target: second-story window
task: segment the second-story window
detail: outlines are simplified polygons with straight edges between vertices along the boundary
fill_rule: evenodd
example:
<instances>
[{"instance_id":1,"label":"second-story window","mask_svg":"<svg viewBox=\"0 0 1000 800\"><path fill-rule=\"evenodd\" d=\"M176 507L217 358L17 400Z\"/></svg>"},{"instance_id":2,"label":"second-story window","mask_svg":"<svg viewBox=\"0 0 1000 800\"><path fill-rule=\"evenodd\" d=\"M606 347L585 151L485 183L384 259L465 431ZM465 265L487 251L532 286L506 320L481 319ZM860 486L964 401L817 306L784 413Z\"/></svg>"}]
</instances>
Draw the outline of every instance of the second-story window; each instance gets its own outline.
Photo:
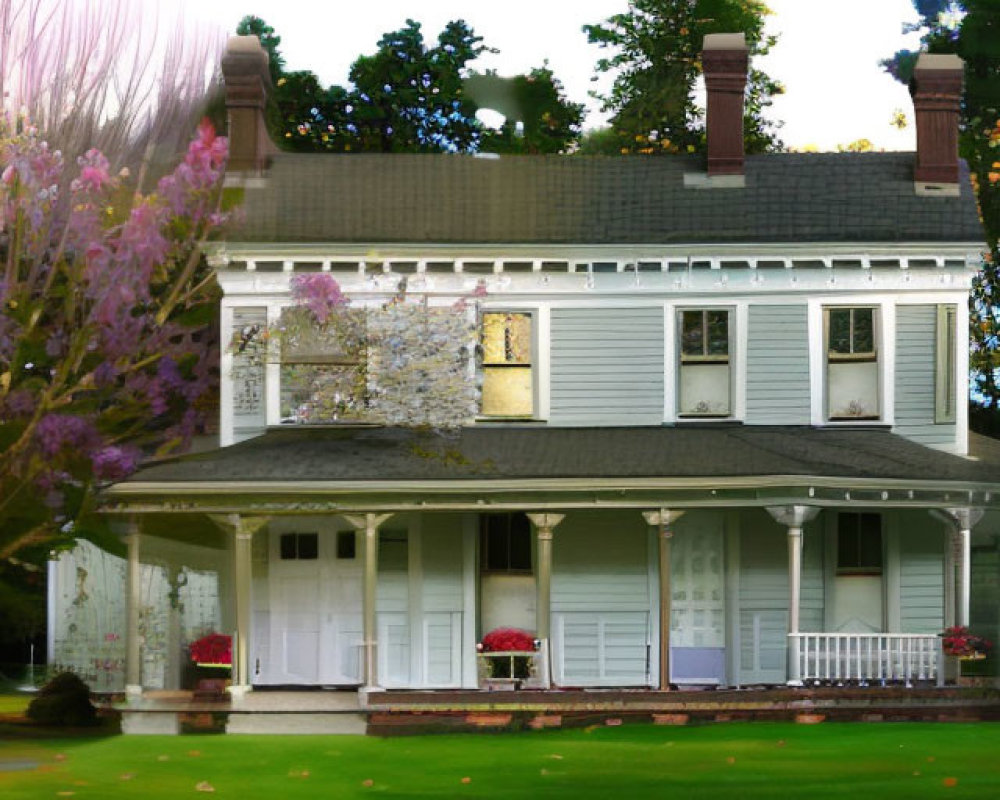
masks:
<instances>
[{"instance_id":1,"label":"second-story window","mask_svg":"<svg viewBox=\"0 0 1000 800\"><path fill-rule=\"evenodd\" d=\"M686 309L679 312L678 415L684 417L726 417L731 414L732 402L730 343L730 311L726 309Z\"/></svg>"},{"instance_id":2,"label":"second-story window","mask_svg":"<svg viewBox=\"0 0 1000 800\"><path fill-rule=\"evenodd\" d=\"M357 344L360 338L355 331L323 330L298 322L295 311L291 313L286 311L282 319L285 335L282 341L280 377L280 411L282 424L297 423L301 424L332 423L363 417L366 407L366 374L363 347ZM355 327L363 325L361 316L344 322Z\"/></svg>"},{"instance_id":3,"label":"second-story window","mask_svg":"<svg viewBox=\"0 0 1000 800\"><path fill-rule=\"evenodd\" d=\"M827 308L825 313L827 374L826 378L827 418L831 420L874 420L880 418L878 353L877 348L877 310L871 307L846 307L842 308Z\"/></svg>"},{"instance_id":4,"label":"second-story window","mask_svg":"<svg viewBox=\"0 0 1000 800\"><path fill-rule=\"evenodd\" d=\"M529 418L534 415L534 380L532 314L525 312L485 312L482 317L481 339L482 355L482 381L481 412L482 416Z\"/></svg>"}]
</instances>

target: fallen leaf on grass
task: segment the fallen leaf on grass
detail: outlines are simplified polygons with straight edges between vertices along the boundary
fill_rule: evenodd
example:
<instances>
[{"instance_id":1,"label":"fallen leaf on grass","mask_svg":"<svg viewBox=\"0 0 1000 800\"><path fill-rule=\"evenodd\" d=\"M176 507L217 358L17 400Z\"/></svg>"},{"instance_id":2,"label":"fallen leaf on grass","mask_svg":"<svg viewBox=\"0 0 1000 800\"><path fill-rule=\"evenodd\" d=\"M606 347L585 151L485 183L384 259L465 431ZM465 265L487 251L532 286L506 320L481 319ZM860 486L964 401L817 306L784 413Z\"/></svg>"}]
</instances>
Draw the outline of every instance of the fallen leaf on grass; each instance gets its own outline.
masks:
<instances>
[{"instance_id":1,"label":"fallen leaf on grass","mask_svg":"<svg viewBox=\"0 0 1000 800\"><path fill-rule=\"evenodd\" d=\"M288 772L289 777L298 778L307 778L310 774L309 770L292 770Z\"/></svg>"},{"instance_id":2,"label":"fallen leaf on grass","mask_svg":"<svg viewBox=\"0 0 1000 800\"><path fill-rule=\"evenodd\" d=\"M732 756L730 756L726 758L726 763L731 765L736 763L736 758Z\"/></svg>"},{"instance_id":3,"label":"fallen leaf on grass","mask_svg":"<svg viewBox=\"0 0 1000 800\"><path fill-rule=\"evenodd\" d=\"M544 776L548 775L548 770L544 768L543 767L540 771L540 773L543 777Z\"/></svg>"},{"instance_id":4,"label":"fallen leaf on grass","mask_svg":"<svg viewBox=\"0 0 1000 800\"><path fill-rule=\"evenodd\" d=\"M784 747L786 744L785 740L780 740L777 742L777 746L780 747Z\"/></svg>"},{"instance_id":5,"label":"fallen leaf on grass","mask_svg":"<svg viewBox=\"0 0 1000 800\"><path fill-rule=\"evenodd\" d=\"M915 771L911 774L913 774L913 776L919 776L921 775L920 771Z\"/></svg>"},{"instance_id":6,"label":"fallen leaf on grass","mask_svg":"<svg viewBox=\"0 0 1000 800\"><path fill-rule=\"evenodd\" d=\"M59 791L58 793L57 791L57 796L71 796L75 795L75 791Z\"/></svg>"},{"instance_id":7,"label":"fallen leaf on grass","mask_svg":"<svg viewBox=\"0 0 1000 800\"><path fill-rule=\"evenodd\" d=\"M164 762L169 760L169 756L167 755L160 755L158 756L157 757L157 761Z\"/></svg>"},{"instance_id":8,"label":"fallen leaf on grass","mask_svg":"<svg viewBox=\"0 0 1000 800\"><path fill-rule=\"evenodd\" d=\"M135 777L134 773L125 773L120 776L120 780L125 781L133 779Z\"/></svg>"},{"instance_id":9,"label":"fallen leaf on grass","mask_svg":"<svg viewBox=\"0 0 1000 800\"><path fill-rule=\"evenodd\" d=\"M187 755L193 757L199 757L202 753L198 750L191 750L187 752Z\"/></svg>"},{"instance_id":10,"label":"fallen leaf on grass","mask_svg":"<svg viewBox=\"0 0 1000 800\"><path fill-rule=\"evenodd\" d=\"M958 779L954 777L947 777L942 780L942 785L946 787L955 787L958 783Z\"/></svg>"},{"instance_id":11,"label":"fallen leaf on grass","mask_svg":"<svg viewBox=\"0 0 1000 800\"><path fill-rule=\"evenodd\" d=\"M201 792L214 792L215 788L207 781L202 781L195 785L195 790Z\"/></svg>"},{"instance_id":12,"label":"fallen leaf on grass","mask_svg":"<svg viewBox=\"0 0 1000 800\"><path fill-rule=\"evenodd\" d=\"M564 756L557 754L553 754L549 755L549 759L550 758L558 760L562 760Z\"/></svg>"},{"instance_id":13,"label":"fallen leaf on grass","mask_svg":"<svg viewBox=\"0 0 1000 800\"><path fill-rule=\"evenodd\" d=\"M936 760L934 756L928 756L926 760L927 760L928 763L932 763Z\"/></svg>"},{"instance_id":14,"label":"fallen leaf on grass","mask_svg":"<svg viewBox=\"0 0 1000 800\"><path fill-rule=\"evenodd\" d=\"M374 781L371 779L367 779L362 782L363 787L371 787L374 785Z\"/></svg>"},{"instance_id":15,"label":"fallen leaf on grass","mask_svg":"<svg viewBox=\"0 0 1000 800\"><path fill-rule=\"evenodd\" d=\"M55 761L65 761L67 757L66 756L66 755L62 753L58 753L53 756Z\"/></svg>"},{"instance_id":16,"label":"fallen leaf on grass","mask_svg":"<svg viewBox=\"0 0 1000 800\"><path fill-rule=\"evenodd\" d=\"M470 784L471 782L471 778L469 777L464 777L460 780L462 784Z\"/></svg>"}]
</instances>

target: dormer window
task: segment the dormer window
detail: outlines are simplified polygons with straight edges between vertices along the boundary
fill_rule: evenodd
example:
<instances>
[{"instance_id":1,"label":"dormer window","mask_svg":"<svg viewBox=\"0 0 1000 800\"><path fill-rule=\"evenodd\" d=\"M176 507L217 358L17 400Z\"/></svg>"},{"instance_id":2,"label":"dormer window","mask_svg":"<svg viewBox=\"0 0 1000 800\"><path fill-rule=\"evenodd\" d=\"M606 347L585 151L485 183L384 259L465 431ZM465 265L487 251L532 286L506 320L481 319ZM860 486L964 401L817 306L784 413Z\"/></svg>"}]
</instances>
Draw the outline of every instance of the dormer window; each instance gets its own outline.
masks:
<instances>
[{"instance_id":1,"label":"dormer window","mask_svg":"<svg viewBox=\"0 0 1000 800\"><path fill-rule=\"evenodd\" d=\"M679 359L678 372L678 415L682 417L728 417L732 414L731 343L730 309L683 309L678 314Z\"/></svg>"},{"instance_id":2,"label":"dormer window","mask_svg":"<svg viewBox=\"0 0 1000 800\"><path fill-rule=\"evenodd\" d=\"M825 313L827 419L833 421L880 419L877 309L873 307L826 308Z\"/></svg>"},{"instance_id":3,"label":"dormer window","mask_svg":"<svg viewBox=\"0 0 1000 800\"><path fill-rule=\"evenodd\" d=\"M482 377L481 414L486 417L529 418L534 417L535 401L533 350L533 315L527 312L485 312L482 317L481 337L482 357Z\"/></svg>"}]
</instances>

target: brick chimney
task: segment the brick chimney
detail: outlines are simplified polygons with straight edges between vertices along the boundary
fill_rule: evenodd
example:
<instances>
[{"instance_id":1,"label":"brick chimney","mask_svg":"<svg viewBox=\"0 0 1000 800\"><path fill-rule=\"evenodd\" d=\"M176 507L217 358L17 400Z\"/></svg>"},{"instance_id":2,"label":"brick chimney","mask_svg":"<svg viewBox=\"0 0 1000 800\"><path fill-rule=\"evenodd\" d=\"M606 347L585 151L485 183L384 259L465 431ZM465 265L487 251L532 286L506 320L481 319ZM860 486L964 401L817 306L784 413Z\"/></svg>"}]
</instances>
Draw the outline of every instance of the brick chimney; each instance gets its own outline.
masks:
<instances>
[{"instance_id":1,"label":"brick chimney","mask_svg":"<svg viewBox=\"0 0 1000 800\"><path fill-rule=\"evenodd\" d=\"M729 34L709 34L704 37L702 59L707 98L706 124L708 152L707 170L709 176L722 175L743 175L744 169L743 109L749 62L744 33Z\"/></svg>"},{"instance_id":2,"label":"brick chimney","mask_svg":"<svg viewBox=\"0 0 1000 800\"><path fill-rule=\"evenodd\" d=\"M917 149L914 177L918 193L928 189L927 184L938 184L929 189L935 193L958 193L958 124L963 82L964 63L958 56L922 53L918 59L910 85L916 121Z\"/></svg>"},{"instance_id":3,"label":"brick chimney","mask_svg":"<svg viewBox=\"0 0 1000 800\"><path fill-rule=\"evenodd\" d=\"M230 36L221 64L224 79L230 154L228 169L232 172L261 172L267 168L270 155L278 151L266 132L265 111L268 93L272 88L268 65L268 56L255 35Z\"/></svg>"}]
</instances>

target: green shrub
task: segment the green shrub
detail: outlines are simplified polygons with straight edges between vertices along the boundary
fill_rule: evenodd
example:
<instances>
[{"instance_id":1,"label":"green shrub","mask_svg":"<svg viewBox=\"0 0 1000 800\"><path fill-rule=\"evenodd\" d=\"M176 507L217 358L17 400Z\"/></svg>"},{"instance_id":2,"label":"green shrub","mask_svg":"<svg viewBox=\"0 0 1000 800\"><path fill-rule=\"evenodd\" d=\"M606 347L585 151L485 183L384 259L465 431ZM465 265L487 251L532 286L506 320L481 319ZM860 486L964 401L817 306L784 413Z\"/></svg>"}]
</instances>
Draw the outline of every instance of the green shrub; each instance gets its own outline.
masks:
<instances>
[{"instance_id":1,"label":"green shrub","mask_svg":"<svg viewBox=\"0 0 1000 800\"><path fill-rule=\"evenodd\" d=\"M89 687L76 675L70 672L63 672L52 678L39 692L26 709L26 717L41 724L59 726L79 726L94 725L97 721L96 710L91 702Z\"/></svg>"}]
</instances>

